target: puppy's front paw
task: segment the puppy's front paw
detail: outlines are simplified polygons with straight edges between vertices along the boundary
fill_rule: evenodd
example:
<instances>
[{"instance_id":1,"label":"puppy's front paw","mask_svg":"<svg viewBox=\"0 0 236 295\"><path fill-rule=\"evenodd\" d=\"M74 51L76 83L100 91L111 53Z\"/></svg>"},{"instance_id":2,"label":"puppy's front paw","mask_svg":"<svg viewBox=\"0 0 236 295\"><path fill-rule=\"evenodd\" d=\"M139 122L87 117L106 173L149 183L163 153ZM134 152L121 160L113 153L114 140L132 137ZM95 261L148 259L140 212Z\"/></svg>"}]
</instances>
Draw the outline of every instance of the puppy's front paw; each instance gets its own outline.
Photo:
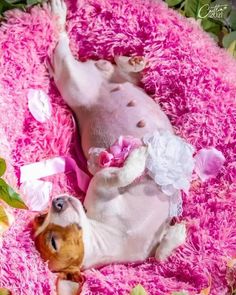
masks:
<instances>
[{"instance_id":1,"label":"puppy's front paw","mask_svg":"<svg viewBox=\"0 0 236 295\"><path fill-rule=\"evenodd\" d=\"M62 0L51 0L51 5L52 13L57 16L58 16L58 22L59 24L62 28L64 31L66 22L67 8L65 2Z\"/></svg>"},{"instance_id":2,"label":"puppy's front paw","mask_svg":"<svg viewBox=\"0 0 236 295\"><path fill-rule=\"evenodd\" d=\"M129 157L128 156L128 161L133 162L134 160L134 163L138 164L138 163L142 164L146 162L147 156L148 151L146 146L142 146L138 148L137 148L133 151L131 153Z\"/></svg>"},{"instance_id":3,"label":"puppy's front paw","mask_svg":"<svg viewBox=\"0 0 236 295\"><path fill-rule=\"evenodd\" d=\"M104 182L105 180L106 184L108 184L112 186L117 186L117 185L119 181L119 169L117 168L107 168L102 171L104 179Z\"/></svg>"}]
</instances>

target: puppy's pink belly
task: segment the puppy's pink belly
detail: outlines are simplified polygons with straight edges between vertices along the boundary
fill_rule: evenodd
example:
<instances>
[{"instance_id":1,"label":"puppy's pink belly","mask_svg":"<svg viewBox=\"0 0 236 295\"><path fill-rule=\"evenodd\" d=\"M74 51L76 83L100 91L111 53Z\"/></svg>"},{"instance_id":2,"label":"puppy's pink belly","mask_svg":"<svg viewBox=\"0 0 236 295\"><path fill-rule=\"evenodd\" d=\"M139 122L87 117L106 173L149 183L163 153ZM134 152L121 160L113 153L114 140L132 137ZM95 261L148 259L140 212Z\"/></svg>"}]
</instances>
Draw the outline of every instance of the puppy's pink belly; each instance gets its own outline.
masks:
<instances>
[{"instance_id":1,"label":"puppy's pink belly","mask_svg":"<svg viewBox=\"0 0 236 295\"><path fill-rule=\"evenodd\" d=\"M126 83L121 85L121 89L110 93L102 93L102 97L99 99L99 103L85 110L83 115L78 116L80 123L80 130L82 138L82 145L85 155L88 156L88 151L90 147L102 147L107 148L121 135L127 135L139 138L142 138L145 134L154 132L157 129L172 130L169 120L159 107L148 95L138 88L129 83Z\"/></svg>"}]
</instances>

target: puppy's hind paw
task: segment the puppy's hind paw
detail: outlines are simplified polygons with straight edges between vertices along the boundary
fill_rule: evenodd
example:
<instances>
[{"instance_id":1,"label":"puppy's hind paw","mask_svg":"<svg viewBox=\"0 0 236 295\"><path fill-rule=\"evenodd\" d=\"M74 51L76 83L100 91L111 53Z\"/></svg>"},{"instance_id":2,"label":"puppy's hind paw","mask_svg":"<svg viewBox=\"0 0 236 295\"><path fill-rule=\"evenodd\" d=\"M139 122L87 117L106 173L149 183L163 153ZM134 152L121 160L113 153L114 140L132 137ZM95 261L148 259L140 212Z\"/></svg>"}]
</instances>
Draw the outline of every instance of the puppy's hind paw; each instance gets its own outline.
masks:
<instances>
[{"instance_id":1,"label":"puppy's hind paw","mask_svg":"<svg viewBox=\"0 0 236 295\"><path fill-rule=\"evenodd\" d=\"M146 59L142 56L136 56L132 57L124 56L115 56L115 61L118 67L122 69L124 72L131 73L137 73L142 71L145 67L147 63Z\"/></svg>"},{"instance_id":2,"label":"puppy's hind paw","mask_svg":"<svg viewBox=\"0 0 236 295\"><path fill-rule=\"evenodd\" d=\"M62 0L51 0L51 7L52 13L58 17L58 24L62 27L63 31L65 28L67 12L67 8L65 2Z\"/></svg>"},{"instance_id":3,"label":"puppy's hind paw","mask_svg":"<svg viewBox=\"0 0 236 295\"><path fill-rule=\"evenodd\" d=\"M129 62L129 63L133 68L133 72L141 72L145 67L147 63L146 59L142 56L133 56L135 57L131 57L128 62Z\"/></svg>"},{"instance_id":4,"label":"puppy's hind paw","mask_svg":"<svg viewBox=\"0 0 236 295\"><path fill-rule=\"evenodd\" d=\"M187 234L186 231L186 227L184 223L180 223L178 224L173 225L175 226L170 226L170 227L167 233L161 242L155 253L155 258L160 261L162 261L166 259L171 255L172 251L179 247L180 246L185 242Z\"/></svg>"}]
</instances>

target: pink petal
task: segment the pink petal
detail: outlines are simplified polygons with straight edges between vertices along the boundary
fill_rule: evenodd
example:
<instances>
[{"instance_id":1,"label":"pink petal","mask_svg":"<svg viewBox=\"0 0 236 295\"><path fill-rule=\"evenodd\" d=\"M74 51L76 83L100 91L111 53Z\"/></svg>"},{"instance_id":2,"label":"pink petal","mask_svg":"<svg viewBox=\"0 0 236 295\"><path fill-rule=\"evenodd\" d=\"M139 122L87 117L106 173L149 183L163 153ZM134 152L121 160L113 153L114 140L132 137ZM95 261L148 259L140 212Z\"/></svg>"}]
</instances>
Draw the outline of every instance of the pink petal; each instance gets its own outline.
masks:
<instances>
[{"instance_id":1,"label":"pink petal","mask_svg":"<svg viewBox=\"0 0 236 295\"><path fill-rule=\"evenodd\" d=\"M50 199L50 195L52 190L52 183L50 182L39 180L30 180L32 181L28 181L24 182L21 186L21 190L23 191L23 198L29 209L33 211L42 211L46 209L48 207Z\"/></svg>"},{"instance_id":2,"label":"pink petal","mask_svg":"<svg viewBox=\"0 0 236 295\"><path fill-rule=\"evenodd\" d=\"M111 165L113 157L114 156L106 151L102 151L99 156L99 163L100 167L109 167Z\"/></svg>"},{"instance_id":3,"label":"pink petal","mask_svg":"<svg viewBox=\"0 0 236 295\"><path fill-rule=\"evenodd\" d=\"M42 123L43 123L48 120L51 116L51 105L49 101L49 99L46 93L41 90L31 89L29 89L27 97L28 97L28 107L32 115L35 119L36 120Z\"/></svg>"},{"instance_id":4,"label":"pink petal","mask_svg":"<svg viewBox=\"0 0 236 295\"><path fill-rule=\"evenodd\" d=\"M217 176L225 161L225 157L224 156L221 152L214 148L207 148L209 149L204 148L199 151L198 152L194 158L195 158L195 171L202 181L206 181L207 179L216 177Z\"/></svg>"},{"instance_id":5,"label":"pink petal","mask_svg":"<svg viewBox=\"0 0 236 295\"><path fill-rule=\"evenodd\" d=\"M115 144L111 146L109 150L111 154L115 155L113 156L115 157L119 156L122 150L122 147L117 143L115 143Z\"/></svg>"}]
</instances>

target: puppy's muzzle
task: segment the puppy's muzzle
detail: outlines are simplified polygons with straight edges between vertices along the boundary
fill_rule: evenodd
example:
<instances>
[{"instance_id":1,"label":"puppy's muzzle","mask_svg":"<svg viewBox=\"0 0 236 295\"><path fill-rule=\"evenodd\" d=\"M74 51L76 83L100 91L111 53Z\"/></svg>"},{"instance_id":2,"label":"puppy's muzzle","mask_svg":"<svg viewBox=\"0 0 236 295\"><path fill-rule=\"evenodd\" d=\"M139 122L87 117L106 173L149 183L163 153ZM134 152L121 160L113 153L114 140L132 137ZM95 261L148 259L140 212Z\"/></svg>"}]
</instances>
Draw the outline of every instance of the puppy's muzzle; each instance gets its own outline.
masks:
<instances>
[{"instance_id":1,"label":"puppy's muzzle","mask_svg":"<svg viewBox=\"0 0 236 295\"><path fill-rule=\"evenodd\" d=\"M55 199L52 202L52 207L55 212L59 213L64 211L68 206L68 202L67 198L61 197L59 197Z\"/></svg>"}]
</instances>

